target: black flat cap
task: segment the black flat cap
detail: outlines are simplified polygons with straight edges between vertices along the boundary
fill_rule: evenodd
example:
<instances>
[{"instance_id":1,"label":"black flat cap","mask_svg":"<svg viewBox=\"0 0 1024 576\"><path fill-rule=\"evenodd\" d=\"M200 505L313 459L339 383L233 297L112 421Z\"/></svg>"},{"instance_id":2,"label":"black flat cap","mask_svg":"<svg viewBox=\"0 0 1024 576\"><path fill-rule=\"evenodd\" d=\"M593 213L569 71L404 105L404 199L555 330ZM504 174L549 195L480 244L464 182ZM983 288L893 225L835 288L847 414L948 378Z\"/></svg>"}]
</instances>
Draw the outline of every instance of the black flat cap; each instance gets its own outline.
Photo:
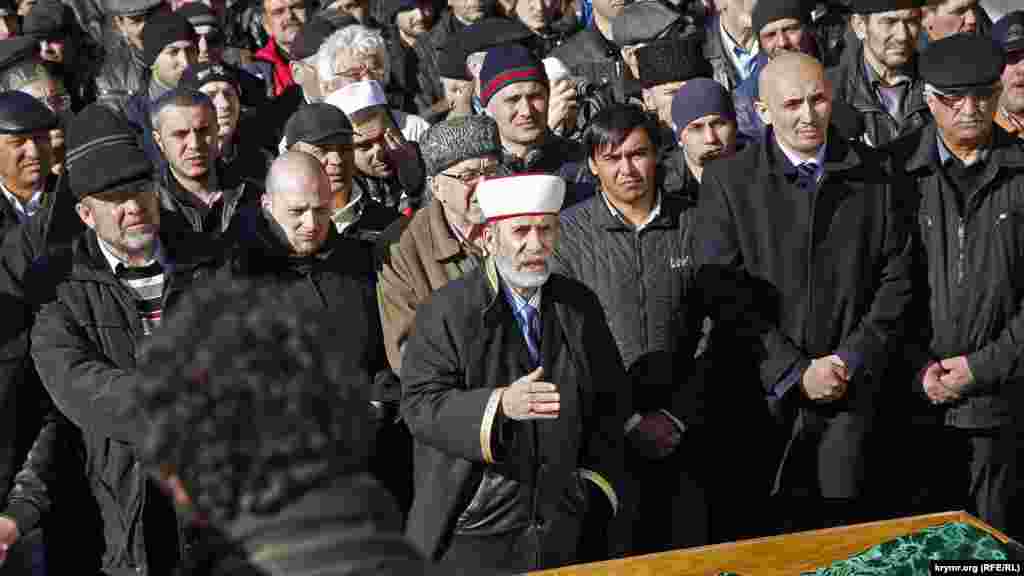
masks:
<instances>
[{"instance_id":1,"label":"black flat cap","mask_svg":"<svg viewBox=\"0 0 1024 576\"><path fill-rule=\"evenodd\" d=\"M0 40L0 71L20 62L36 57L38 53L38 40L32 37L26 36L17 36L4 40Z\"/></svg>"},{"instance_id":2,"label":"black flat cap","mask_svg":"<svg viewBox=\"0 0 1024 576\"><path fill-rule=\"evenodd\" d=\"M183 73L178 85L178 87L199 91L201 87L209 83L221 81L231 84L235 89L236 93L241 96L240 82L238 73L233 67L219 63L206 62L191 66Z\"/></svg>"},{"instance_id":3,"label":"black flat cap","mask_svg":"<svg viewBox=\"0 0 1024 576\"><path fill-rule=\"evenodd\" d=\"M0 16L9 16L17 14L17 6L15 0L0 0Z\"/></svg>"},{"instance_id":4,"label":"black flat cap","mask_svg":"<svg viewBox=\"0 0 1024 576\"><path fill-rule=\"evenodd\" d=\"M40 38L52 38L70 35L70 28L73 21L74 15L70 7L66 6L57 0L39 0L30 10L28 14L23 18L22 31L24 35Z\"/></svg>"},{"instance_id":5,"label":"black flat cap","mask_svg":"<svg viewBox=\"0 0 1024 576\"><path fill-rule=\"evenodd\" d=\"M1024 49L1024 11L1018 10L1007 14L993 25L991 32L992 38L1002 45L1005 52L1010 52Z\"/></svg>"},{"instance_id":6,"label":"black flat cap","mask_svg":"<svg viewBox=\"0 0 1024 576\"><path fill-rule=\"evenodd\" d=\"M159 7L163 2L163 0L103 0L102 5L104 13L109 15L124 16L141 15L152 11Z\"/></svg>"},{"instance_id":7,"label":"black flat cap","mask_svg":"<svg viewBox=\"0 0 1024 576\"><path fill-rule=\"evenodd\" d=\"M652 42L667 32L682 16L679 12L657 0L644 0L625 5L620 14L611 21L613 40L619 47Z\"/></svg>"},{"instance_id":8,"label":"black flat cap","mask_svg":"<svg viewBox=\"0 0 1024 576\"><path fill-rule=\"evenodd\" d=\"M519 43L525 45L535 36L528 28L518 20L495 17L489 17L476 22L456 33L446 45L453 45L460 46L465 56L486 50L493 47L511 43Z\"/></svg>"},{"instance_id":9,"label":"black flat cap","mask_svg":"<svg viewBox=\"0 0 1024 576\"><path fill-rule=\"evenodd\" d=\"M865 15L868 14L894 11L907 9L920 8L925 4L925 0L852 0L850 6L853 13Z\"/></svg>"},{"instance_id":10,"label":"black flat cap","mask_svg":"<svg viewBox=\"0 0 1024 576\"><path fill-rule=\"evenodd\" d=\"M44 105L33 97L21 91L6 91L0 93L0 134L21 134L30 133L53 129L58 127L58 117Z\"/></svg>"},{"instance_id":11,"label":"black flat cap","mask_svg":"<svg viewBox=\"0 0 1024 576\"><path fill-rule=\"evenodd\" d=\"M196 1L185 5L177 10L176 13L186 18L193 27L208 26L219 29L223 28L214 12L202 2Z\"/></svg>"},{"instance_id":12,"label":"black flat cap","mask_svg":"<svg viewBox=\"0 0 1024 576\"><path fill-rule=\"evenodd\" d=\"M921 56L919 62L919 71L923 81L940 89L946 88L951 89L990 85L999 80L1006 62L1006 58L1002 46L989 37L971 34L957 34L931 43Z\"/></svg>"},{"instance_id":13,"label":"black flat cap","mask_svg":"<svg viewBox=\"0 0 1024 576\"><path fill-rule=\"evenodd\" d=\"M703 55L703 36L699 34L691 34L681 38L672 38L656 41L638 49L636 53L640 82L647 87L668 83L688 80L692 78L711 75L711 66Z\"/></svg>"},{"instance_id":14,"label":"black flat cap","mask_svg":"<svg viewBox=\"0 0 1024 576\"><path fill-rule=\"evenodd\" d=\"M332 33L341 28L334 22L317 15L309 20L301 27L294 40L291 51L292 60L303 60L316 54L322 44ZM350 24L358 23L352 17Z\"/></svg>"},{"instance_id":15,"label":"black flat cap","mask_svg":"<svg viewBox=\"0 0 1024 576\"><path fill-rule=\"evenodd\" d=\"M352 125L344 113L338 108L329 104L321 103L315 103L302 106L291 116L285 126L284 132L285 144L288 149L298 142L305 142L310 144L333 143L351 144L353 131Z\"/></svg>"}]
</instances>

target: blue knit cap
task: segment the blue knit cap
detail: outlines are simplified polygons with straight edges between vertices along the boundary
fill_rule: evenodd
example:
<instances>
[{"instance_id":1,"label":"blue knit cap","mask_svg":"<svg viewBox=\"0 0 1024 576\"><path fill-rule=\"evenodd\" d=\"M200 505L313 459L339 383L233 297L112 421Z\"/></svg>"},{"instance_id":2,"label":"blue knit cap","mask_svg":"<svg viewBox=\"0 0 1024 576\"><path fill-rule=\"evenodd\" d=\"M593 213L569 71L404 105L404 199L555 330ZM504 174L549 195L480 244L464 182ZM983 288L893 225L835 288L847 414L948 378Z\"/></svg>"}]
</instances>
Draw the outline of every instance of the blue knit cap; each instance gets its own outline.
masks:
<instances>
[{"instance_id":1,"label":"blue knit cap","mask_svg":"<svg viewBox=\"0 0 1024 576\"><path fill-rule=\"evenodd\" d=\"M480 101L485 108L493 96L506 86L517 82L536 81L547 86L548 82L544 67L540 60L521 44L506 44L489 49L487 53L480 71Z\"/></svg>"},{"instance_id":2,"label":"blue knit cap","mask_svg":"<svg viewBox=\"0 0 1024 576\"><path fill-rule=\"evenodd\" d=\"M717 82L708 78L696 78L688 81L682 86L673 98L671 110L672 121L678 131L685 129L690 123L705 116L716 114L735 121L736 115L732 99L726 90Z\"/></svg>"}]
</instances>

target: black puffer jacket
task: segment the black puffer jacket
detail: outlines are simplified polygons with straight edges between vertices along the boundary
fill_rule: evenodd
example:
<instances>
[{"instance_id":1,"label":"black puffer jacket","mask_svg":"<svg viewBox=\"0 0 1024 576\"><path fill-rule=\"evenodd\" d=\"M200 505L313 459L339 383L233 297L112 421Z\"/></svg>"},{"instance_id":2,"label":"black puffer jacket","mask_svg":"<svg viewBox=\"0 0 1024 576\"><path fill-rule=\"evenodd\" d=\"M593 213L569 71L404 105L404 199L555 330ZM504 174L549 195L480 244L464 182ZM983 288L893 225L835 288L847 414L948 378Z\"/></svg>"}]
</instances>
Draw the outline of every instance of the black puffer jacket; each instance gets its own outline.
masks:
<instances>
[{"instance_id":1,"label":"black puffer jacket","mask_svg":"<svg viewBox=\"0 0 1024 576\"><path fill-rule=\"evenodd\" d=\"M909 93L903 105L902 118L897 119L891 116L880 102L866 75L863 45L844 51L842 63L826 73L833 86L835 101L849 103L863 119L865 140L867 144L876 147L881 147L924 126L931 121L932 116L924 100L923 89L923 82L917 74L916 69L911 70L912 82Z\"/></svg>"},{"instance_id":2,"label":"black puffer jacket","mask_svg":"<svg viewBox=\"0 0 1024 576\"><path fill-rule=\"evenodd\" d=\"M561 215L561 234L554 258L556 270L581 282L596 293L603 307L627 371L635 380L634 391L635 411L667 409L680 418L692 421L698 414L689 414L697 405L692 398L683 398L674 365L677 355L692 358L700 332L700 318L689 318L686 299L692 276L683 246L684 238L689 233L688 212L694 205L692 200L660 191L661 210L651 223L638 232L612 214L603 195L598 194L564 211Z\"/></svg>"},{"instance_id":3,"label":"black puffer jacket","mask_svg":"<svg viewBox=\"0 0 1024 576\"><path fill-rule=\"evenodd\" d=\"M907 355L912 374L918 374L930 360L965 355L976 380L961 401L935 409L948 425L969 428L989 428L1007 424L1019 417L1024 377L1020 360L1024 352L1024 191L1024 147L1011 136L995 126L995 142L981 174L982 187L964 200L966 210L961 214L951 182L939 166L935 123L892 145L894 165L904 167L915 188L905 191L916 242L914 270L919 295L915 315L908 325L916 327L918 350ZM914 390L922 391L919 375L913 381Z\"/></svg>"},{"instance_id":4,"label":"black puffer jacket","mask_svg":"<svg viewBox=\"0 0 1024 576\"><path fill-rule=\"evenodd\" d=\"M83 574L100 572L114 576L146 574L170 574L184 555L185 547L171 504L150 481L136 457L135 443L143 436L144 424L133 407L132 396L137 341L144 335L133 295L115 278L92 230L86 232L69 248L39 262L40 292L47 292L32 333L32 355L41 380L60 411L73 425L92 499L76 503L77 514L73 515L82 545L75 552ZM216 266L215 250L209 241L178 235L164 245L165 255L173 264L165 278L164 308L167 312L193 283L199 281Z\"/></svg>"}]
</instances>

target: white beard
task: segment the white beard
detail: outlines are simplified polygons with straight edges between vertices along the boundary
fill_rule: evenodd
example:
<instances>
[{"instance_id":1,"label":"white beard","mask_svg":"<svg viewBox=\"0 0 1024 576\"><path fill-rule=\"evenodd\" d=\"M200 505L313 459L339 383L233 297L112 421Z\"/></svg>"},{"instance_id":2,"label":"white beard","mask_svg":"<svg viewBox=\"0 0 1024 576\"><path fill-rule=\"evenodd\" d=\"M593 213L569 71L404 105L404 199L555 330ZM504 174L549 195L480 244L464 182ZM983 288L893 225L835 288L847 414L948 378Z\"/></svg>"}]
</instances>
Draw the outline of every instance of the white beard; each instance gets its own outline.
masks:
<instances>
[{"instance_id":1,"label":"white beard","mask_svg":"<svg viewBox=\"0 0 1024 576\"><path fill-rule=\"evenodd\" d=\"M516 270L512 260L500 255L496 254L493 257L497 269L503 278L513 287L523 289L533 289L541 287L547 281L551 274L549 266L546 266L544 272L524 272Z\"/></svg>"}]
</instances>

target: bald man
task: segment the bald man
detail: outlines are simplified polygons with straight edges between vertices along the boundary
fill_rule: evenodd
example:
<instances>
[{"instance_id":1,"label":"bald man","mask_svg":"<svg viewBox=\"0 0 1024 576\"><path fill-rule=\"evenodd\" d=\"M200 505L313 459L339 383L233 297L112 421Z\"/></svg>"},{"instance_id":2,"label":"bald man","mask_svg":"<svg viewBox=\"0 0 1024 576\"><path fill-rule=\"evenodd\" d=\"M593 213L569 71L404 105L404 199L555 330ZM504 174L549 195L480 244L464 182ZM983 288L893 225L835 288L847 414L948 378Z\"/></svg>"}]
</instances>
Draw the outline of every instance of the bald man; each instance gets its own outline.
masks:
<instances>
[{"instance_id":1,"label":"bald man","mask_svg":"<svg viewBox=\"0 0 1024 576\"><path fill-rule=\"evenodd\" d=\"M411 496L411 465L399 458L400 450L411 451L411 441L404 429L396 430L388 413L396 413L400 390L387 365L376 301L371 258L358 240L341 237L330 219L334 202L329 179L316 157L304 152L290 151L280 156L271 164L266 181L266 190L259 204L254 203L240 214L240 224L220 276L223 281L241 277L272 285L283 295L282 302L311 302L321 307L334 326L341 327L329 346L351 363L352 382L366 391L368 406L379 425L378 451L389 456L389 461L378 457L370 463L375 475L405 507Z\"/></svg>"},{"instance_id":2,"label":"bald man","mask_svg":"<svg viewBox=\"0 0 1024 576\"><path fill-rule=\"evenodd\" d=\"M711 347L722 357L712 359L714 381L736 383L710 406L723 412L722 421L736 422L732 405L743 402L751 380L761 385L758 394L773 418L729 450L721 450L726 484L742 477L744 485L731 488L771 492L772 524L767 530L810 529L853 522L863 508L864 442L871 428L878 378L884 366L886 343L897 335L910 293L907 234L894 216L893 201L896 186L883 169L886 159L872 149L839 137L829 127L833 97L820 62L800 53L783 53L771 61L761 77L758 112L769 128L765 140L748 147L730 159L712 162L705 168L695 221L694 263L698 268L698 283L715 321ZM751 463L765 465L764 470L750 471Z\"/></svg>"}]
</instances>

